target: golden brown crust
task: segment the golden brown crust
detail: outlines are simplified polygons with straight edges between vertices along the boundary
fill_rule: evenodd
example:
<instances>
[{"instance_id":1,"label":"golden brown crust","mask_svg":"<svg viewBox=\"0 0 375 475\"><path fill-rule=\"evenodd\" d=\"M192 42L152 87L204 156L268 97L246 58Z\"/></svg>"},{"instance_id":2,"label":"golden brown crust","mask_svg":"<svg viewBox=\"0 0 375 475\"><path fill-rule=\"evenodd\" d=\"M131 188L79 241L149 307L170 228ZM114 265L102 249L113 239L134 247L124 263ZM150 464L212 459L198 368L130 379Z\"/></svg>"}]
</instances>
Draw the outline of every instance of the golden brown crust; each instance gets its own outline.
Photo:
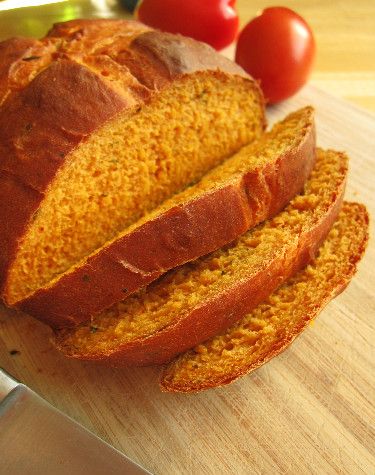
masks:
<instances>
[{"instance_id":1,"label":"golden brown crust","mask_svg":"<svg viewBox=\"0 0 375 475\"><path fill-rule=\"evenodd\" d=\"M18 308L44 321L53 327L73 326L88 319L142 287L147 285L168 270L206 254L232 241L248 229L277 213L301 190L313 167L315 160L315 128L312 120L299 146L279 156L277 160L253 172L249 172L228 181L225 186L173 208L167 211L128 234L114 241L87 259L84 264L65 274L53 284L39 290L23 301L17 304Z\"/></svg>"},{"instance_id":2,"label":"golden brown crust","mask_svg":"<svg viewBox=\"0 0 375 475\"><path fill-rule=\"evenodd\" d=\"M234 74L248 78L247 74L240 66L223 56L213 54L213 48L204 43L198 42L190 38L157 31L148 31L138 36L131 44L131 48L149 56L159 63L160 67L166 70L170 79L183 74L189 74L196 71L200 71L205 69L220 70L230 74Z\"/></svg>"},{"instance_id":3,"label":"golden brown crust","mask_svg":"<svg viewBox=\"0 0 375 475\"><path fill-rule=\"evenodd\" d=\"M190 381L189 384L176 385L167 378L168 366L161 372L160 379L160 387L162 391L171 392L196 392L219 387L229 384L241 377L252 372L288 348L291 343L302 333L313 319L315 319L328 303L345 289L356 272L358 263L361 259L365 251L369 237L368 229L369 223L369 216L365 206L357 203L344 203L344 207L347 206L357 207L356 220L359 227L363 233L363 238L355 252L348 257L348 268L346 274L341 276L341 280L332 285L330 280L326 282L326 293L325 298L318 303L306 313L300 316L301 318L291 331L285 332L282 338L270 345L257 360L249 364L243 364L243 366L234 368L232 372L224 375L219 379L208 379L204 382L200 381L195 384Z\"/></svg>"},{"instance_id":4,"label":"golden brown crust","mask_svg":"<svg viewBox=\"0 0 375 475\"><path fill-rule=\"evenodd\" d=\"M54 24L47 34L45 38L60 38L70 43L69 50L79 51L83 51L86 55L106 45L111 46L116 38L128 38L131 42L134 35L151 30L151 28L144 24L137 21L133 21L118 19L77 19Z\"/></svg>"},{"instance_id":5,"label":"golden brown crust","mask_svg":"<svg viewBox=\"0 0 375 475\"><path fill-rule=\"evenodd\" d=\"M1 169L15 176L27 185L42 193L54 177L71 150L96 129L98 124L107 120L128 105L124 98L105 85L98 76L85 67L73 61L65 59L53 63L36 77L28 86L5 102L1 109L0 120L1 138L0 143ZM17 166L13 165L16 160Z\"/></svg>"},{"instance_id":6,"label":"golden brown crust","mask_svg":"<svg viewBox=\"0 0 375 475\"><path fill-rule=\"evenodd\" d=\"M48 33L48 38L62 38L69 42L69 46L63 47L70 53L89 55L93 53L97 55L104 54L116 59L121 64L132 56L128 49L141 57L134 59L141 64L134 71L140 70L150 88L154 88L151 74L144 75L143 69L147 65L141 63L149 63L154 66L155 72L162 71L161 75L171 80L178 76L204 70L219 70L229 73L249 78L248 74L238 65L225 57L216 53L215 49L204 43L198 42L190 38L154 30L141 23L135 21L121 20L102 19L94 21L86 20L75 20L55 25ZM124 39L126 47L124 49Z\"/></svg>"},{"instance_id":7,"label":"golden brown crust","mask_svg":"<svg viewBox=\"0 0 375 475\"><path fill-rule=\"evenodd\" d=\"M30 220L42 202L49 185L80 142L121 111L133 113L155 93L172 83L175 79L198 69L207 71L219 68L223 59L212 51L206 65L202 56L194 64L193 55L189 66L179 72L177 67L174 75L167 74L169 66L162 67L163 61L168 62L168 53L167 49L155 59L155 54L146 47L139 53L139 42L131 43L150 29L136 22L121 20L76 20L55 26L46 38L41 40L15 39L0 43L0 96L4 101L0 114L0 178L4 186L0 192L5 204L0 207L0 225L2 229L0 240L0 290L5 288L8 270L14 259L18 244L27 231ZM140 81L135 72L141 69L140 64L150 77L154 77L154 81ZM249 77L245 76L250 88L259 91L258 85ZM155 32L153 42L157 43L158 34L163 42L164 34ZM104 76L100 68L105 62L106 68ZM108 73L115 76L113 83ZM263 96L259 93L260 105Z\"/></svg>"},{"instance_id":8,"label":"golden brown crust","mask_svg":"<svg viewBox=\"0 0 375 475\"><path fill-rule=\"evenodd\" d=\"M52 56L56 50L56 41L50 40L44 42L29 38L16 37L0 42L0 105L4 102L11 93L19 90L28 85L35 75L52 61Z\"/></svg>"}]
</instances>

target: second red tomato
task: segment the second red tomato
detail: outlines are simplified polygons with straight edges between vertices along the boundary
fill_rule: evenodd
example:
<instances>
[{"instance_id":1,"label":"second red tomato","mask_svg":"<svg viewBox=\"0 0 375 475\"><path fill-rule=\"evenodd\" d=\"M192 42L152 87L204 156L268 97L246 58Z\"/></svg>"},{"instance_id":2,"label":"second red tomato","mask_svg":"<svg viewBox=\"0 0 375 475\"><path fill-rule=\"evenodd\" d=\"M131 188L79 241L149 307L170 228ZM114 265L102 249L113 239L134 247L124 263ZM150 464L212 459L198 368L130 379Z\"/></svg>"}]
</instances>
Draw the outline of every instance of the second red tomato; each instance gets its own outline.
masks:
<instances>
[{"instance_id":1,"label":"second red tomato","mask_svg":"<svg viewBox=\"0 0 375 475\"><path fill-rule=\"evenodd\" d=\"M189 0L185 1L177 0L142 0L139 5L136 11L136 17L142 22L155 28L168 32L181 34L209 44L217 49L221 49L228 45L235 39L238 29L238 16L234 6L236 0Z\"/></svg>"},{"instance_id":2,"label":"second red tomato","mask_svg":"<svg viewBox=\"0 0 375 475\"><path fill-rule=\"evenodd\" d=\"M273 7L266 9L243 29L239 36L236 52L236 62L242 66L249 74L260 81L266 99L271 103L278 102L289 97L299 90L306 82L311 70L315 53L315 43L312 31L304 19L290 9L282 7Z\"/></svg>"}]
</instances>

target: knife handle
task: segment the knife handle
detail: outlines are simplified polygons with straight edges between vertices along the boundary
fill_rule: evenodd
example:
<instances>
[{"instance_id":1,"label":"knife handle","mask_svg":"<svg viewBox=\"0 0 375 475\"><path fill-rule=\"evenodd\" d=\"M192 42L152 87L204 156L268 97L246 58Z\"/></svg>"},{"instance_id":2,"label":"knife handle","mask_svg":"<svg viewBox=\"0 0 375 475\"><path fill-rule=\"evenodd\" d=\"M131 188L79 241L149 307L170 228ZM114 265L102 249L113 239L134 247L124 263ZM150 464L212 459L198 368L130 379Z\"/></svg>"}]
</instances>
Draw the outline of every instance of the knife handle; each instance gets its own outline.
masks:
<instances>
[{"instance_id":1,"label":"knife handle","mask_svg":"<svg viewBox=\"0 0 375 475\"><path fill-rule=\"evenodd\" d=\"M11 377L6 371L1 368L0 369L0 402L16 387L17 387L20 383Z\"/></svg>"}]
</instances>

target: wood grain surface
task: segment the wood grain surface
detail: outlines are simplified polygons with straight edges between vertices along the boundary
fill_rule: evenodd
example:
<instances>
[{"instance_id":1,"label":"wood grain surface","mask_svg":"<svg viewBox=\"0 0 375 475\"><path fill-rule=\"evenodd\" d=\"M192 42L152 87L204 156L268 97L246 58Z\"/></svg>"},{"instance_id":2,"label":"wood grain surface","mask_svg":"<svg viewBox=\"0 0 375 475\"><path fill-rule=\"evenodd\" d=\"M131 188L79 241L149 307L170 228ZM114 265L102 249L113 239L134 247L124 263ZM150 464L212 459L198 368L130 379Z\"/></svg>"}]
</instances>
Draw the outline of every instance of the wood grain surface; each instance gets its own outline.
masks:
<instances>
[{"instance_id":1,"label":"wood grain surface","mask_svg":"<svg viewBox=\"0 0 375 475\"><path fill-rule=\"evenodd\" d=\"M346 291L327 307L316 321L288 350L254 373L227 387L194 395L174 395L161 393L157 386L158 368L118 370L98 367L92 364L65 360L51 347L49 329L29 317L2 308L0 312L0 365L59 408L156 474L271 474L278 473L301 474L373 474L375 470L375 371L375 247L372 238L357 275ZM293 99L269 110L269 118L273 120L302 105L313 104L317 110L318 141L321 146L347 150L351 158L347 198L365 203L375 217L375 172L374 141L375 117L311 87L307 87ZM373 219L370 237L374 236Z\"/></svg>"},{"instance_id":2,"label":"wood grain surface","mask_svg":"<svg viewBox=\"0 0 375 475\"><path fill-rule=\"evenodd\" d=\"M195 395L172 395L160 393L157 384L158 368L117 370L101 368L90 364L65 360L51 347L49 329L29 317L0 308L0 365L72 417L157 474L333 474L375 474L375 468L375 322L375 263L374 226L372 218L369 247L357 275L346 291L327 307L316 321L289 349L256 372L225 388ZM312 83L339 97L345 98L375 112L375 2L371 0L336 0L331 2L294 0L282 3L303 15L313 28L317 42L318 52ZM320 145L345 150L351 154L350 175L346 198L364 202L375 217L375 117L312 87L308 87L292 99L268 110L271 121L300 106L311 103L317 108L318 140ZM15 35L43 36L52 22L79 17L124 15L112 1L82 1L62 2L41 7L0 11L0 39ZM275 4L273 0L237 0L242 26L264 7Z\"/></svg>"}]
</instances>

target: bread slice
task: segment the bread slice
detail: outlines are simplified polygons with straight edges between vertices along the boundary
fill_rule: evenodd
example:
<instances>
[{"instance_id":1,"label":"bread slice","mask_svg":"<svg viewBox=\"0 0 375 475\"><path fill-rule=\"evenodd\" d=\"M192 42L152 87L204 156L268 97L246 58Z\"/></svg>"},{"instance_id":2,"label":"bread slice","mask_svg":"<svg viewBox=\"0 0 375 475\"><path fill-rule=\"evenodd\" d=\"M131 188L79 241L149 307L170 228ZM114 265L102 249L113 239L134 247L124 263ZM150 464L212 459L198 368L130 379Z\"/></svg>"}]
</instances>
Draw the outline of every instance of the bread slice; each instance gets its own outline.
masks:
<instances>
[{"instance_id":1,"label":"bread slice","mask_svg":"<svg viewBox=\"0 0 375 475\"><path fill-rule=\"evenodd\" d=\"M56 345L65 355L75 358L100 361L114 365L146 365L163 363L180 353L215 335L235 322L256 306L284 281L310 261L335 220L341 206L347 171L347 159L345 155L332 151L319 151L315 168L301 195L294 198L285 210L272 219L248 232L231 245L170 272L148 287L74 329L66 329L57 332Z\"/></svg>"},{"instance_id":2,"label":"bread slice","mask_svg":"<svg viewBox=\"0 0 375 475\"><path fill-rule=\"evenodd\" d=\"M231 383L238 378L256 369L287 348L319 313L329 301L345 289L356 270L357 264L364 252L368 238L368 216L365 206L354 203L344 203L341 213L320 250L316 260L290 279L262 303L240 321L220 334L180 356L162 371L160 385L162 390L176 392L191 392L204 390Z\"/></svg>"},{"instance_id":3,"label":"bread slice","mask_svg":"<svg viewBox=\"0 0 375 475\"><path fill-rule=\"evenodd\" d=\"M86 320L148 284L170 269L208 253L232 241L248 229L277 213L301 190L313 167L315 160L315 142L314 113L312 107L307 107L290 115L258 140L249 145L210 172L197 184L167 201L84 260L58 277L23 301L16 303L19 308L55 327L71 326Z\"/></svg>"},{"instance_id":4,"label":"bread slice","mask_svg":"<svg viewBox=\"0 0 375 475\"><path fill-rule=\"evenodd\" d=\"M53 28L49 35L40 41L13 39L0 44L0 103L0 284L0 292L9 306L21 300L112 238L124 228L194 181L262 133L265 125L263 97L257 84L240 67L218 54L208 46L190 39L155 31L139 23L122 20L76 20Z\"/></svg>"}]
</instances>

